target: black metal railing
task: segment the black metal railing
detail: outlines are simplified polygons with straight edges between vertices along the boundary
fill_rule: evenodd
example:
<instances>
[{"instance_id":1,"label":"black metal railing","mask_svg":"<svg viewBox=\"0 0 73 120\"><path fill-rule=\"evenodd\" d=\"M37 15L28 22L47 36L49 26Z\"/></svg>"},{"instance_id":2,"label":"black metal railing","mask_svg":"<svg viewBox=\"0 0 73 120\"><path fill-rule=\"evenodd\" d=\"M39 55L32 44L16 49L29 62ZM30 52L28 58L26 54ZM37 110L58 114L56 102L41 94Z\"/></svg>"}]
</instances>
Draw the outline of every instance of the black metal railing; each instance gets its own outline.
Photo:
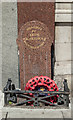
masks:
<instances>
[{"instance_id":1,"label":"black metal railing","mask_svg":"<svg viewBox=\"0 0 73 120\"><path fill-rule=\"evenodd\" d=\"M13 85L11 79L8 79L8 81L5 87L4 88L3 93L4 91L4 97L5 105L6 105L10 104L8 103L11 102L15 103L16 106L26 104L29 102L33 102L34 107L35 106L39 106L39 104L40 102L46 104L56 106L57 105L61 105L62 104L67 106L68 108L69 106L69 101L70 103L69 97L70 91L67 84L67 80L65 79L63 83L64 83L64 91L33 91L27 90L29 91L23 90L18 90L16 89L14 83ZM57 103L53 103L46 100L49 99L51 97L57 96L58 95ZM17 99L18 97L27 99L22 102L19 102L18 104ZM42 96L41 98L40 94L47 94L47 96ZM29 96L29 93L32 93L33 95L34 96Z\"/></svg>"}]
</instances>

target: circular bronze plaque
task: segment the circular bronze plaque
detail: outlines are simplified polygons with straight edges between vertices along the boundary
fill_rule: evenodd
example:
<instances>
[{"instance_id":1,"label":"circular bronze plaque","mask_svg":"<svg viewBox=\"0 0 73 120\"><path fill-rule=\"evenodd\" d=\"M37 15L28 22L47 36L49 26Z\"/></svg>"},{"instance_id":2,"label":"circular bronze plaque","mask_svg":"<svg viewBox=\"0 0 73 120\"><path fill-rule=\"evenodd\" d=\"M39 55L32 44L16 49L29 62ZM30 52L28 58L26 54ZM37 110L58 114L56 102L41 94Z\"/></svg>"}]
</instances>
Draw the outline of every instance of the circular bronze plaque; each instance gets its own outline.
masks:
<instances>
[{"instance_id":1,"label":"circular bronze plaque","mask_svg":"<svg viewBox=\"0 0 73 120\"><path fill-rule=\"evenodd\" d=\"M37 49L41 47L45 44L47 39L49 39L49 37L48 33L49 35L48 31L48 27L46 27L46 25L38 21L32 21L28 22L23 26L22 31L22 37L24 44L28 47L32 48L33 49Z\"/></svg>"}]
</instances>

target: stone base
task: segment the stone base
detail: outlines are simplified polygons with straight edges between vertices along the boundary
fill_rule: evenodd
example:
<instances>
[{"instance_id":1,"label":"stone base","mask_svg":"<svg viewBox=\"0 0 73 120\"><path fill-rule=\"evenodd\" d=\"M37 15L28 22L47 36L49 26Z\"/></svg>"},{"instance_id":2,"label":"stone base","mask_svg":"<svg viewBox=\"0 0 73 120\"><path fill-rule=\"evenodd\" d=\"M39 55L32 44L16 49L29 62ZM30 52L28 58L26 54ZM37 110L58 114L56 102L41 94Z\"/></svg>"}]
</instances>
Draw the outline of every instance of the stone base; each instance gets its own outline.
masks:
<instances>
[{"instance_id":1,"label":"stone base","mask_svg":"<svg viewBox=\"0 0 73 120\"><path fill-rule=\"evenodd\" d=\"M1 117L5 118L7 111L8 113L8 117L6 118L71 118L71 109L29 109L17 108L3 107L3 116Z\"/></svg>"}]
</instances>

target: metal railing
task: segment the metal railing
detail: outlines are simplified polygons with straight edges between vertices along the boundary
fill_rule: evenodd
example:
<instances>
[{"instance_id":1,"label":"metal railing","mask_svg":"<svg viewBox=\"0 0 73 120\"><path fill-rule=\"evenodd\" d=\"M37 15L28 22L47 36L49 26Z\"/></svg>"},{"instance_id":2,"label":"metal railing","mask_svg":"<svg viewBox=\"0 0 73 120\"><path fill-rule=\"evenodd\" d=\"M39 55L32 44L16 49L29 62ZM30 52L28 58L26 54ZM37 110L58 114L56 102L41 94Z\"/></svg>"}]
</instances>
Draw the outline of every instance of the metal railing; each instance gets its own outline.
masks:
<instances>
[{"instance_id":1,"label":"metal railing","mask_svg":"<svg viewBox=\"0 0 73 120\"><path fill-rule=\"evenodd\" d=\"M18 90L16 89L14 84L12 84L12 82L9 78L8 81L5 87L4 88L3 93L4 91L4 97L5 105L6 105L10 104L8 103L11 102L15 103L15 106L26 104L30 102L33 102L34 107L35 106L39 106L39 104L40 102L46 104L55 106L58 105L62 105L62 104L68 107L69 107L69 101L70 103L69 97L70 91L67 84L67 80L65 78L64 80L63 84L64 82L64 91L34 91L26 90L28 91L24 90ZM58 98L56 103L53 103L47 100L47 99L52 98L52 100L54 96L57 96L58 94ZM24 98L24 101L23 102L19 102L18 104L17 100L18 96L20 98ZM46 96L44 95L45 96L40 96L40 94L48 94ZM29 93L32 93L33 95L34 96L30 96Z\"/></svg>"}]
</instances>

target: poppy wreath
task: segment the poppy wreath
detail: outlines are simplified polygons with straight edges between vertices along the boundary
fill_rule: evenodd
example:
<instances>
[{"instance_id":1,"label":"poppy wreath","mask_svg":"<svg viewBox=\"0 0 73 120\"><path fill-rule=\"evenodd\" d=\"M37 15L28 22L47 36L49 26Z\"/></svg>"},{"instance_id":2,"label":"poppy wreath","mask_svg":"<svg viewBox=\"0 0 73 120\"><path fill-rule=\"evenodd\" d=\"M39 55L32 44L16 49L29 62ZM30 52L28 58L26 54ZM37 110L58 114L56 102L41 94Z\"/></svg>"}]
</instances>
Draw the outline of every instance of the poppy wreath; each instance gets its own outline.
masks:
<instances>
[{"instance_id":1,"label":"poppy wreath","mask_svg":"<svg viewBox=\"0 0 73 120\"><path fill-rule=\"evenodd\" d=\"M30 91L58 91L58 87L54 80L53 80L52 79L46 76L35 76L35 77L30 79L27 83L27 84L26 83L25 90L30 90ZM53 97L45 98L48 102L55 103L57 102L57 99L58 99L58 95L52 96ZM44 93L42 93L40 92L39 96L48 96L53 94L49 94L44 92ZM33 93L29 93L29 96L32 96L32 97L36 96L36 94L35 95ZM31 102L28 102L31 103ZM45 94L44 93L45 93ZM50 105L50 104L49 105Z\"/></svg>"}]
</instances>

